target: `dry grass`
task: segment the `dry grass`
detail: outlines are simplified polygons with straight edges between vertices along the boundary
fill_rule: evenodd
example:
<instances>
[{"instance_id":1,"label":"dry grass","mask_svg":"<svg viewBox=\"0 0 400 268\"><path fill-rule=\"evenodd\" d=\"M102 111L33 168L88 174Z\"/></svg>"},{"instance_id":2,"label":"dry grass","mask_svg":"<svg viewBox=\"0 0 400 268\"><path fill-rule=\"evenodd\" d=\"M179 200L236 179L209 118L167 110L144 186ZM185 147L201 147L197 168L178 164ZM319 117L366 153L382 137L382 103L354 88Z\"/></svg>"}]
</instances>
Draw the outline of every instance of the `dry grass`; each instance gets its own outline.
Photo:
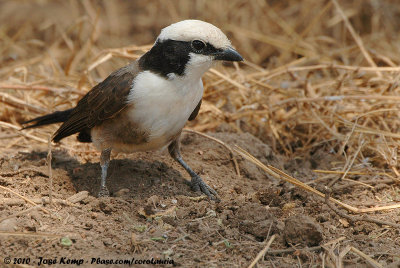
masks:
<instances>
[{"instance_id":1,"label":"dry grass","mask_svg":"<svg viewBox=\"0 0 400 268\"><path fill-rule=\"evenodd\" d=\"M64 109L73 106L81 96L113 70L136 58L149 48L160 28L172 22L187 18L198 18L212 22L228 33L233 43L248 61L243 64L223 67L208 72L205 78L205 100L199 119L190 127L202 131L213 130L225 121L240 131L248 131L273 145L275 150L293 157L311 153L322 147L351 159L357 151L352 170L371 168L383 171L391 168L392 177L397 177L397 155L400 135L398 118L400 57L399 36L395 34L400 22L394 19L400 14L400 8L395 1L369 1L360 6L358 2L310 1L267 2L261 1L153 1L150 5L139 1L124 2L108 1L42 1L2 2L0 19L3 23L0 31L1 51L0 87L1 91L1 120L16 125L22 120L50 111ZM34 135L43 136L51 132L47 129L33 131ZM29 138L18 138L18 147L29 142Z\"/></svg>"},{"instance_id":2,"label":"dry grass","mask_svg":"<svg viewBox=\"0 0 400 268\"><path fill-rule=\"evenodd\" d=\"M205 99L199 118L191 127L199 131L213 130L225 121L239 131L249 131L272 145L275 151L294 157L310 154L322 147L331 152L345 157L345 162L338 165L339 170L386 172L394 178L400 177L397 168L397 156L400 136L398 114L399 102L400 58L399 36L395 34L400 22L395 19L400 13L400 8L395 1L369 1L360 6L358 2L308 1L269 2L259 1L153 1L150 5L139 1L123 2L111 1L42 1L2 2L0 19L3 23L1 27L0 92L0 120L17 126L20 121L46 112L65 109L74 105L81 96L115 69L137 58L147 50L162 27L176 21L187 18L198 18L212 22L228 33L233 43L248 61L239 65L220 67L207 73L205 77ZM54 127L29 131L6 148L27 146L33 136L38 140L49 135ZM2 123L2 128L12 132L10 125ZM73 142L67 145L71 150L77 146Z\"/></svg>"}]
</instances>

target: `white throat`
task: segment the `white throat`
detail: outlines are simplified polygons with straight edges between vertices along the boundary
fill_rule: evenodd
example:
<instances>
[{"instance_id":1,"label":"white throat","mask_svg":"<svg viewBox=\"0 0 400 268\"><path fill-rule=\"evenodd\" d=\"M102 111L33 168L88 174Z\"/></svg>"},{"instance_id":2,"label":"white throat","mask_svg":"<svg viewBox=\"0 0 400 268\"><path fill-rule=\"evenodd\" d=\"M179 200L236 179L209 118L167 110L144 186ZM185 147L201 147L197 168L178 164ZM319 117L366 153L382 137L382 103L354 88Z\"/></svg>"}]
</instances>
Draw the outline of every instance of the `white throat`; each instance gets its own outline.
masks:
<instances>
[{"instance_id":1,"label":"white throat","mask_svg":"<svg viewBox=\"0 0 400 268\"><path fill-rule=\"evenodd\" d=\"M207 71L216 64L215 63L215 62L211 56L201 55L193 53L189 53L190 59L186 65L185 70L185 72L182 77L182 80L185 80L190 83L191 82L196 82L201 79L201 78L205 73Z\"/></svg>"}]
</instances>

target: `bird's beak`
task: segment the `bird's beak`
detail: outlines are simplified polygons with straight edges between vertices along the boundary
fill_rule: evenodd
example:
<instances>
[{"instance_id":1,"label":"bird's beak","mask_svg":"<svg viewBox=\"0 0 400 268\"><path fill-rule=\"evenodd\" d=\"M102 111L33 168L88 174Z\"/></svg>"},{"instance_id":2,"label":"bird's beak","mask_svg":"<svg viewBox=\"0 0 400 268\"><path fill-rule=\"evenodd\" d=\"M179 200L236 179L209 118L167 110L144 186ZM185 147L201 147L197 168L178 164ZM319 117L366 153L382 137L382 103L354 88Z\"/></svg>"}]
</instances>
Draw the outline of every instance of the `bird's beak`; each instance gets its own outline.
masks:
<instances>
[{"instance_id":1,"label":"bird's beak","mask_svg":"<svg viewBox=\"0 0 400 268\"><path fill-rule=\"evenodd\" d=\"M243 58L237 51L230 47L229 47L225 49L217 53L216 53L214 58L215 60L232 61L241 61L245 60Z\"/></svg>"}]
</instances>

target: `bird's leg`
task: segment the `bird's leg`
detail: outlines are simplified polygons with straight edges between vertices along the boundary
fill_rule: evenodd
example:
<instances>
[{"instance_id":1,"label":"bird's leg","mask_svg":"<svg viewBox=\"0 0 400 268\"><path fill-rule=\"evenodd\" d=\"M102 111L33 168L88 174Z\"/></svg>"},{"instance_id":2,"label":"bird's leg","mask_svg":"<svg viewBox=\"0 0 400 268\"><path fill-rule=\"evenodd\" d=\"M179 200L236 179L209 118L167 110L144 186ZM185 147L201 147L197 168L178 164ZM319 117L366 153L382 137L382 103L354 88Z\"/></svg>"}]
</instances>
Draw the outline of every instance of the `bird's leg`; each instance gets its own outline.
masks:
<instances>
[{"instance_id":1,"label":"bird's leg","mask_svg":"<svg viewBox=\"0 0 400 268\"><path fill-rule=\"evenodd\" d=\"M111 149L110 148L102 150L100 158L101 172L101 183L100 190L98 196L101 197L107 197L109 196L109 192L107 186L106 188L106 184L107 170L109 165L110 159Z\"/></svg>"},{"instance_id":2,"label":"bird's leg","mask_svg":"<svg viewBox=\"0 0 400 268\"><path fill-rule=\"evenodd\" d=\"M207 195L209 198L214 199L218 199L218 195L214 189L213 189L205 183L199 175L192 170L189 166L182 158L180 152L179 135L168 147L169 152L172 158L174 159L189 173L191 177L191 186L194 191L199 191Z\"/></svg>"}]
</instances>

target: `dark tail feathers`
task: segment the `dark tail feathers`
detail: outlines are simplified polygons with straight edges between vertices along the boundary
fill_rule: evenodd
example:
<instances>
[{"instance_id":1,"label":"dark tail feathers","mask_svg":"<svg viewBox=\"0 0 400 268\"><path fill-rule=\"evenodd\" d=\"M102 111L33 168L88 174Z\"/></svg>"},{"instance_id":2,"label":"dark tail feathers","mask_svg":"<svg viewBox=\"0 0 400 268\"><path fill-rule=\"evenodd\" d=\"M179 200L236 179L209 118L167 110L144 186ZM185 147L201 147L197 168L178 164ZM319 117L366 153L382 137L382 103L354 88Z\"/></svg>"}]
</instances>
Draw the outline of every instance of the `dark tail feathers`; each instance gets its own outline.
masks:
<instances>
[{"instance_id":1,"label":"dark tail feathers","mask_svg":"<svg viewBox=\"0 0 400 268\"><path fill-rule=\"evenodd\" d=\"M32 128L55 123L65 122L69 117L73 109L67 109L69 110L61 111L57 111L53 113L38 117L28 121L23 122L22 124L24 125L29 124L30 124L30 125L24 126L23 129L25 129ZM29 123L34 123L32 124Z\"/></svg>"}]
</instances>

